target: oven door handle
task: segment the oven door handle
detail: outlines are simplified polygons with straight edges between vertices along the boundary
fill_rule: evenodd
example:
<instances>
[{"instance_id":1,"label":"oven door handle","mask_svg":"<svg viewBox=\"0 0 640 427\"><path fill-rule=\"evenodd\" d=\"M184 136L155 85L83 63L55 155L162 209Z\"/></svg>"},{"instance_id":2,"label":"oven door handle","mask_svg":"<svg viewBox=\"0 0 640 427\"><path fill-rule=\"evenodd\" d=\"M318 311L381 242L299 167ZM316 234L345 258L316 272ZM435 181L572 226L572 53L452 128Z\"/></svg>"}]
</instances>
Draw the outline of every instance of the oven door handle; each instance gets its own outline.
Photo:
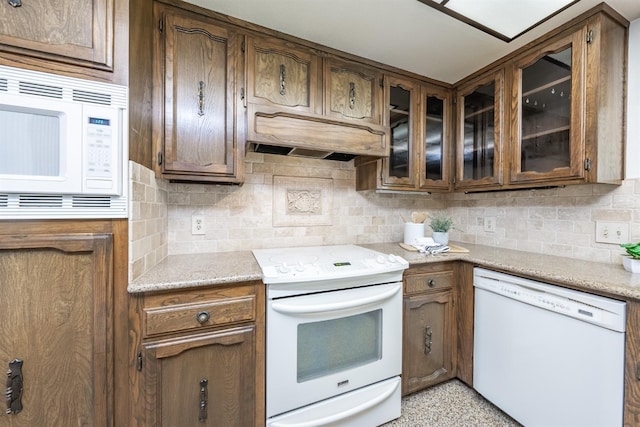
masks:
<instances>
[{"instance_id":1,"label":"oven door handle","mask_svg":"<svg viewBox=\"0 0 640 427\"><path fill-rule=\"evenodd\" d=\"M289 423L285 421L273 422L269 426L276 427L319 427L334 423L365 411L377 405L391 396L399 386L400 382L393 382L389 388L375 398L347 410L330 415L322 418L318 418L308 421Z\"/></svg>"},{"instance_id":2,"label":"oven door handle","mask_svg":"<svg viewBox=\"0 0 640 427\"><path fill-rule=\"evenodd\" d=\"M392 297L402 290L401 285L379 293L356 299L322 304L312 304L277 302L273 302L271 306L273 310L285 314L305 314L331 312L350 309L373 304L379 303Z\"/></svg>"}]
</instances>

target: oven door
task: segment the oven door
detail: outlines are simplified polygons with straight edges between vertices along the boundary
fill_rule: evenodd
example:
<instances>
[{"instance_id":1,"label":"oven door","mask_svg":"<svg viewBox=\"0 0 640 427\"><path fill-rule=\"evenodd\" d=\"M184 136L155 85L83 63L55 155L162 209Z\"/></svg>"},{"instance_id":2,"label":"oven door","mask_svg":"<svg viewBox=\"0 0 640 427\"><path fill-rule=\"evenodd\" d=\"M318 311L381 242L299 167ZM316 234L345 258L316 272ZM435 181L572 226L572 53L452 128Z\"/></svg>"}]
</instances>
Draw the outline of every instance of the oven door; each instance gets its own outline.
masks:
<instances>
[{"instance_id":1,"label":"oven door","mask_svg":"<svg viewBox=\"0 0 640 427\"><path fill-rule=\"evenodd\" d=\"M278 299L268 301L267 314L267 418L334 396L344 393L399 375L401 371L402 325L402 282L389 284L378 285Z\"/></svg>"}]
</instances>

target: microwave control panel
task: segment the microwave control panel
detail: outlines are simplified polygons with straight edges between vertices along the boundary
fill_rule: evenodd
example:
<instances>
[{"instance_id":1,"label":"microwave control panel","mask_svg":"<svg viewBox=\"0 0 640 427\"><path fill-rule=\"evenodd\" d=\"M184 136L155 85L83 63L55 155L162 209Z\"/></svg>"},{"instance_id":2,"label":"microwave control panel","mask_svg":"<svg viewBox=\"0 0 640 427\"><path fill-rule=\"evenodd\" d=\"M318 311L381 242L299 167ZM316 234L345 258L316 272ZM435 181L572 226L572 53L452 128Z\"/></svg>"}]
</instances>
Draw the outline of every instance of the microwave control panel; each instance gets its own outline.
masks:
<instances>
[{"instance_id":1,"label":"microwave control panel","mask_svg":"<svg viewBox=\"0 0 640 427\"><path fill-rule=\"evenodd\" d=\"M119 194L121 189L120 170L120 147L118 123L119 122L114 110L91 107L84 112L85 140L84 168L85 172L83 187L85 192L97 194Z\"/></svg>"}]
</instances>

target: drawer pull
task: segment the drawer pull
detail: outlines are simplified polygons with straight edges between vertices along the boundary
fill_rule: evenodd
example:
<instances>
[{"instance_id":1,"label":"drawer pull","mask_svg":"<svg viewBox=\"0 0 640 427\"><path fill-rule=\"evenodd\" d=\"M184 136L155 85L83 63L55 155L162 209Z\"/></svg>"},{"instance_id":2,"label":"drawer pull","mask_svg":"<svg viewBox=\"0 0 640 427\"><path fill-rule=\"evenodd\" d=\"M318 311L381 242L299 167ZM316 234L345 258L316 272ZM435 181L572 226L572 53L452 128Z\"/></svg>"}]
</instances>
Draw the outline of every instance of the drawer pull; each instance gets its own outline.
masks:
<instances>
[{"instance_id":1,"label":"drawer pull","mask_svg":"<svg viewBox=\"0 0 640 427\"><path fill-rule=\"evenodd\" d=\"M428 284L429 287L434 287L435 285L436 284L434 279L429 279Z\"/></svg>"},{"instance_id":2,"label":"drawer pull","mask_svg":"<svg viewBox=\"0 0 640 427\"><path fill-rule=\"evenodd\" d=\"M199 409L199 422L204 424L207 420L208 416L207 412L208 400L208 381L205 377L199 381L200 396Z\"/></svg>"},{"instance_id":3,"label":"drawer pull","mask_svg":"<svg viewBox=\"0 0 640 427\"><path fill-rule=\"evenodd\" d=\"M15 8L23 6L22 5L22 1L20 0L7 0L7 3L11 6Z\"/></svg>"},{"instance_id":4,"label":"drawer pull","mask_svg":"<svg viewBox=\"0 0 640 427\"><path fill-rule=\"evenodd\" d=\"M196 317L198 322L201 324L205 324L206 323L210 320L210 316L209 312L205 311L201 311L203 312L199 312Z\"/></svg>"}]
</instances>

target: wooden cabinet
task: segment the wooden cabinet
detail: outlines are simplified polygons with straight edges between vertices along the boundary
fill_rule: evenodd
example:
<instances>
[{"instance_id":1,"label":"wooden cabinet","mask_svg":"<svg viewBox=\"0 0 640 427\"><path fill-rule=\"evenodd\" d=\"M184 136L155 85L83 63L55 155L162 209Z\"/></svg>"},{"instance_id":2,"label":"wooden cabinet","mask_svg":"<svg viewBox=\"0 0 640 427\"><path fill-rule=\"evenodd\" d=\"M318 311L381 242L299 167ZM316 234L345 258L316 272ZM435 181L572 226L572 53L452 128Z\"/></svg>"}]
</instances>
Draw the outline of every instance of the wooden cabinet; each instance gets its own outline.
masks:
<instances>
[{"instance_id":1,"label":"wooden cabinet","mask_svg":"<svg viewBox=\"0 0 640 427\"><path fill-rule=\"evenodd\" d=\"M381 157L388 154L388 131L382 123L381 106L382 95L381 72L375 68L329 56L320 50L274 38L249 36L247 43L247 99L247 141L253 143L256 151L280 154L291 154L335 160L349 160L358 155Z\"/></svg>"},{"instance_id":2,"label":"wooden cabinet","mask_svg":"<svg viewBox=\"0 0 640 427\"><path fill-rule=\"evenodd\" d=\"M447 191L450 187L450 157L451 95L448 89L425 84L416 80L393 75L385 75L385 103L388 107L385 112L385 123L390 130L390 152L388 158L378 159L364 158L356 160L357 172L356 190L433 191Z\"/></svg>"},{"instance_id":3,"label":"wooden cabinet","mask_svg":"<svg viewBox=\"0 0 640 427\"><path fill-rule=\"evenodd\" d=\"M380 125L382 121L382 75L381 70L333 58L328 58L324 60L325 68L325 82L324 87L326 114L330 117Z\"/></svg>"},{"instance_id":4,"label":"wooden cabinet","mask_svg":"<svg viewBox=\"0 0 640 427\"><path fill-rule=\"evenodd\" d=\"M238 284L141 295L135 298L135 325L140 334L137 375L141 375L138 392L144 407L136 412L137 425L173 426L181 425L232 426L258 426L264 424L264 287L259 281Z\"/></svg>"},{"instance_id":5,"label":"wooden cabinet","mask_svg":"<svg viewBox=\"0 0 640 427\"><path fill-rule=\"evenodd\" d=\"M503 152L505 148L503 143L504 129L504 95L505 83L504 68L499 69L479 76L456 88L457 109L456 136L456 170L455 189L470 189L478 187L485 189L493 187L499 188L503 181Z\"/></svg>"},{"instance_id":6,"label":"wooden cabinet","mask_svg":"<svg viewBox=\"0 0 640 427\"><path fill-rule=\"evenodd\" d=\"M453 307L454 279L453 263L427 265L406 270L404 284L403 354L402 389L403 396L455 377L456 353L456 312Z\"/></svg>"},{"instance_id":7,"label":"wooden cabinet","mask_svg":"<svg viewBox=\"0 0 640 427\"><path fill-rule=\"evenodd\" d=\"M467 191L528 188L586 183L620 184L623 177L626 61L628 23L604 4L566 26L512 54L499 64L472 76L458 85L456 131L457 147L455 188Z\"/></svg>"},{"instance_id":8,"label":"wooden cabinet","mask_svg":"<svg viewBox=\"0 0 640 427\"><path fill-rule=\"evenodd\" d=\"M110 70L113 65L114 9L115 0L67 0L61 1L51 0L25 1L9 2L3 0L0 4L0 50L28 56ZM10 3L22 4L13 8Z\"/></svg>"},{"instance_id":9,"label":"wooden cabinet","mask_svg":"<svg viewBox=\"0 0 640 427\"><path fill-rule=\"evenodd\" d=\"M113 228L111 221L54 221L0 222L0 322L3 326L0 335L0 362L3 372L7 373L6 405L0 413L0 426L71 425L112 426L126 422L127 416L120 403L126 399L126 371L115 372L114 362L126 353L126 322L121 322L122 296L126 291L126 221L118 221L119 232ZM118 397L114 392L116 388L124 390ZM116 260L125 267L116 266Z\"/></svg>"},{"instance_id":10,"label":"wooden cabinet","mask_svg":"<svg viewBox=\"0 0 640 427\"><path fill-rule=\"evenodd\" d=\"M584 162L585 158L584 145L585 91L583 75L586 43L586 28L580 28L579 30L557 39L531 51L513 61L513 84L511 94L511 100L515 117L512 122L511 135L512 150L510 162L509 183L542 181L546 182L562 179L583 179L585 172Z\"/></svg>"},{"instance_id":11,"label":"wooden cabinet","mask_svg":"<svg viewBox=\"0 0 640 427\"><path fill-rule=\"evenodd\" d=\"M156 64L154 93L156 98L153 131L156 155L155 167L158 174L165 179L191 181L242 182L244 169L243 116L237 109L241 108L240 91L237 86L240 57L241 36L232 30L215 24L208 18L175 8L156 4L154 12L160 25L155 42Z\"/></svg>"},{"instance_id":12,"label":"wooden cabinet","mask_svg":"<svg viewBox=\"0 0 640 427\"><path fill-rule=\"evenodd\" d=\"M627 31L625 26L604 13L599 13L575 28L531 49L513 60L513 80L511 94L511 109L513 113L510 142L513 148L511 153L509 182L513 184L542 182L547 183L559 181L565 182L620 183L623 177L625 65Z\"/></svg>"},{"instance_id":13,"label":"wooden cabinet","mask_svg":"<svg viewBox=\"0 0 640 427\"><path fill-rule=\"evenodd\" d=\"M247 102L255 105L276 106L279 111L288 111L295 114L312 114L321 112L319 70L320 59L315 52L275 38L251 36L247 38Z\"/></svg>"}]
</instances>

